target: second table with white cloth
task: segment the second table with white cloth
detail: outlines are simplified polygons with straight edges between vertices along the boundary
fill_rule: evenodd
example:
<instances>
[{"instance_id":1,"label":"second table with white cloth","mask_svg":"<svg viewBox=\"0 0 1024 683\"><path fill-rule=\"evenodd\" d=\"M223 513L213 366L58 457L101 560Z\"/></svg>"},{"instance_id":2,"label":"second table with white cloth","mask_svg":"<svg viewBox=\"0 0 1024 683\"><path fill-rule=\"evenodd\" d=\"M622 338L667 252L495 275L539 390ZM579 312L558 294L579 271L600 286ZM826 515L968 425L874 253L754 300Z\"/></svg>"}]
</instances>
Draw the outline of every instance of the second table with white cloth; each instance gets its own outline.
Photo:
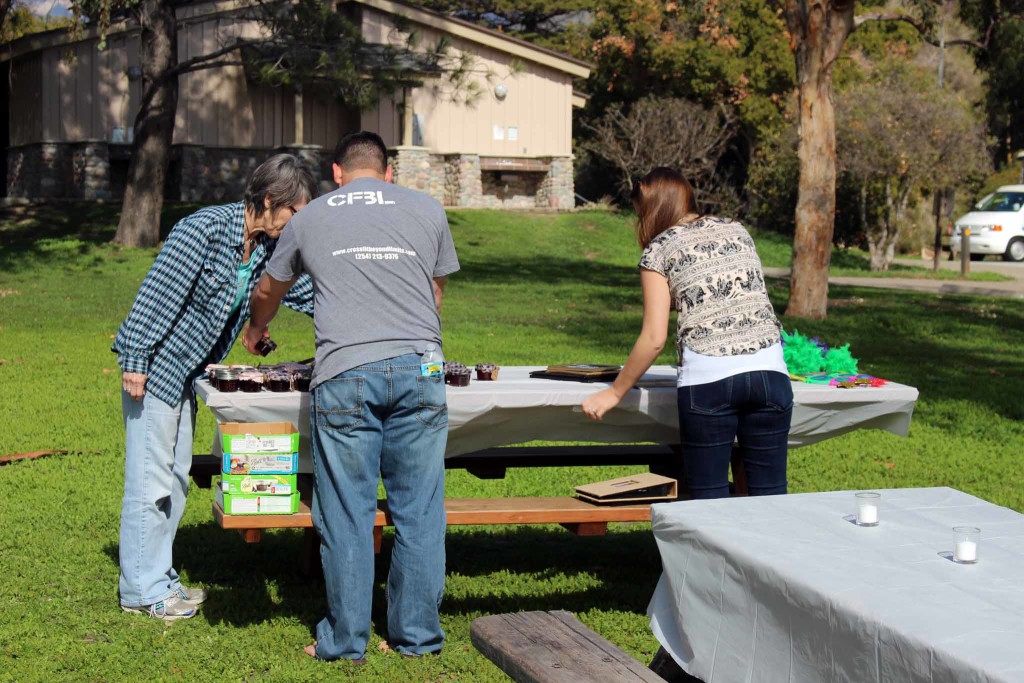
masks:
<instances>
[{"instance_id":1,"label":"second table with white cloth","mask_svg":"<svg viewBox=\"0 0 1024 683\"><path fill-rule=\"evenodd\" d=\"M681 667L707 683L757 682L947 683L1024 681L1024 515L950 488L881 490L878 527L855 525L856 502L852 491L674 502L652 505L652 526L664 569L648 610L655 636ZM977 565L953 562L954 526L967 525L981 528Z\"/></svg>"}]
</instances>

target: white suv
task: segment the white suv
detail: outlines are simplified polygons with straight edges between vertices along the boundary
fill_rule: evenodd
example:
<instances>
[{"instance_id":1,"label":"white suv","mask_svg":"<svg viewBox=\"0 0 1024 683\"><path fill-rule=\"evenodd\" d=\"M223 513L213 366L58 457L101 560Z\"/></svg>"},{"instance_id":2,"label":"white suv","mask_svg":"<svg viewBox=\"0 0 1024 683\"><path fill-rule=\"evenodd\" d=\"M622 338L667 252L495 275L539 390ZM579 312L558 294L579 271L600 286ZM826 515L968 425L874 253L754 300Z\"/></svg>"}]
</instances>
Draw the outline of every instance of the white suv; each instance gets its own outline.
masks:
<instances>
[{"instance_id":1,"label":"white suv","mask_svg":"<svg viewBox=\"0 0 1024 683\"><path fill-rule=\"evenodd\" d=\"M956 220L953 234L950 243L950 249L955 255L960 252L962 231L966 228L970 228L970 250L972 260L979 260L990 254L1002 255L1005 261L1024 261L1024 185L1010 185L998 188L996 192L985 197L975 205L974 209Z\"/></svg>"}]
</instances>

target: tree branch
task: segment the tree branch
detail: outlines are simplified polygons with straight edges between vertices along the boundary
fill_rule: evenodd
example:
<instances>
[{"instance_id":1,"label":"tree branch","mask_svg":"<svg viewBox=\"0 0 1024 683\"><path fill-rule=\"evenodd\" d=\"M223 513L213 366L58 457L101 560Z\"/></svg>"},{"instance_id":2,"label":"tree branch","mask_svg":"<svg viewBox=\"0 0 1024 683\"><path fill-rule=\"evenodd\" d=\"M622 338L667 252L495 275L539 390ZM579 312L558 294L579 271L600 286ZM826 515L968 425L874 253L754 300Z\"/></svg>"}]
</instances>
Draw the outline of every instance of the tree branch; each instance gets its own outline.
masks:
<instances>
[{"instance_id":1,"label":"tree branch","mask_svg":"<svg viewBox=\"0 0 1024 683\"><path fill-rule=\"evenodd\" d=\"M870 22L902 22L908 24L914 28L925 42L936 47L940 46L940 42L930 35L929 27L923 22L913 16L901 13L875 12L856 16L854 20L854 29L858 28L863 24ZM955 46L968 46L977 48L981 50L988 50L992 33L997 20L993 18L987 30L983 41L967 39L956 39L943 41L946 47Z\"/></svg>"},{"instance_id":2,"label":"tree branch","mask_svg":"<svg viewBox=\"0 0 1024 683\"><path fill-rule=\"evenodd\" d=\"M255 40L248 40L236 39L233 43L218 50L183 61L163 74L163 78L174 78L186 73L211 68L210 66L204 66L204 64L220 58L234 51L244 47L259 45L269 42L269 39Z\"/></svg>"}]
</instances>

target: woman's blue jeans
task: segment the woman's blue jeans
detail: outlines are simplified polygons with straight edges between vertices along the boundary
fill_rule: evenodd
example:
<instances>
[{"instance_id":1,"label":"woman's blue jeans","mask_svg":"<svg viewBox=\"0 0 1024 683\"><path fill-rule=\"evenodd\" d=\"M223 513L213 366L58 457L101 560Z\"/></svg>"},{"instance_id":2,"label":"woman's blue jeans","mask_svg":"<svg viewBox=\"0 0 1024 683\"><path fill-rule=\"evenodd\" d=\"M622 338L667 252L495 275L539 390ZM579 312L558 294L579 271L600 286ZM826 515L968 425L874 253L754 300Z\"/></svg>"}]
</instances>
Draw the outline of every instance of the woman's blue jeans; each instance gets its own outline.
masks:
<instances>
[{"instance_id":1,"label":"woman's blue jeans","mask_svg":"<svg viewBox=\"0 0 1024 683\"><path fill-rule=\"evenodd\" d=\"M750 495L773 495L787 493L786 469L789 433L793 406L793 391L789 377L783 373L771 371L756 371L743 373L711 383L678 388L678 409L684 468L691 499L723 498L729 496L728 475L733 446L735 442L746 470Z\"/></svg>"},{"instance_id":2,"label":"woman's blue jeans","mask_svg":"<svg viewBox=\"0 0 1024 683\"><path fill-rule=\"evenodd\" d=\"M122 606L137 607L157 603L175 594L180 584L178 575L172 566L172 545L185 507L192 457L193 436L196 414L195 398L189 383L177 405L168 405L147 392L141 401L134 401L126 391L122 391L122 404L126 438L125 472L119 541L119 595Z\"/></svg>"},{"instance_id":3,"label":"woman's blue jeans","mask_svg":"<svg viewBox=\"0 0 1024 683\"><path fill-rule=\"evenodd\" d=\"M416 655L441 651L445 635L440 625L439 611L445 580L444 454L447 440L447 403L443 376L420 377L420 355L410 354L353 368L317 385L311 403L313 460L315 481L312 517L321 538L321 555L327 592L328 614L318 625L316 651L318 659L362 659L370 633L374 570L373 532L379 480L383 480L395 533L387 586L388 643L395 651Z\"/></svg>"}]
</instances>

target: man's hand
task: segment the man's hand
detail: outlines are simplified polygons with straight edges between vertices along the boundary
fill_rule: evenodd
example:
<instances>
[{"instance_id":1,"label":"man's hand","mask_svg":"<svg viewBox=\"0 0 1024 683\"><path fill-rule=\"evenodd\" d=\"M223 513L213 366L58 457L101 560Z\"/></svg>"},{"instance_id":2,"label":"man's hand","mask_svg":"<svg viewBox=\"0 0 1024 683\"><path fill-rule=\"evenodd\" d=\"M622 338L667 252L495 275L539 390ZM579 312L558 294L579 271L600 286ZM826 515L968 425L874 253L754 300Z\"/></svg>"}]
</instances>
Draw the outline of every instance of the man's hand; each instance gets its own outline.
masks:
<instances>
[{"instance_id":1,"label":"man's hand","mask_svg":"<svg viewBox=\"0 0 1024 683\"><path fill-rule=\"evenodd\" d=\"M261 355L256 348L256 344L263 338L269 338L269 330L268 326L258 327L254 326L250 323L243 334L243 344L247 351L254 355Z\"/></svg>"},{"instance_id":2,"label":"man's hand","mask_svg":"<svg viewBox=\"0 0 1024 683\"><path fill-rule=\"evenodd\" d=\"M138 373L126 372L122 376L122 386L124 390L128 392L131 398L137 402L142 400L145 393L145 384L147 380L147 375Z\"/></svg>"}]
</instances>

